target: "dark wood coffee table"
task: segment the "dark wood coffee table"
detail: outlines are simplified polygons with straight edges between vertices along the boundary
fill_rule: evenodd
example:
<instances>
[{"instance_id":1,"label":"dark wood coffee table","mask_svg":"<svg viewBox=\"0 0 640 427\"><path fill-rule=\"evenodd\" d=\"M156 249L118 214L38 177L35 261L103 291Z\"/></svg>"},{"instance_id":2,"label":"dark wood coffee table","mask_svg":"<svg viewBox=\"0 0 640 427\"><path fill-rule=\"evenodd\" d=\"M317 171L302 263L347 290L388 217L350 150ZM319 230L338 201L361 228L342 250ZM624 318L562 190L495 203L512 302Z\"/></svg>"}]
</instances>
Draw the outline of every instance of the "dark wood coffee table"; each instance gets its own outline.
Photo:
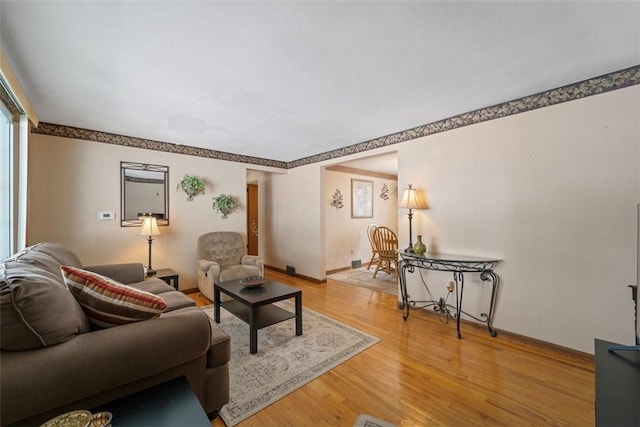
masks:
<instances>
[{"instance_id":1,"label":"dark wood coffee table","mask_svg":"<svg viewBox=\"0 0 640 427\"><path fill-rule=\"evenodd\" d=\"M267 279L262 286L251 288L243 286L238 279L214 284L214 313L216 322L220 324L220 306L250 325L250 354L257 354L257 330L296 317L296 336L302 335L302 291L292 287ZM274 305L275 302L284 300L295 297L295 314ZM233 300L221 302L221 292L233 298Z\"/></svg>"}]
</instances>

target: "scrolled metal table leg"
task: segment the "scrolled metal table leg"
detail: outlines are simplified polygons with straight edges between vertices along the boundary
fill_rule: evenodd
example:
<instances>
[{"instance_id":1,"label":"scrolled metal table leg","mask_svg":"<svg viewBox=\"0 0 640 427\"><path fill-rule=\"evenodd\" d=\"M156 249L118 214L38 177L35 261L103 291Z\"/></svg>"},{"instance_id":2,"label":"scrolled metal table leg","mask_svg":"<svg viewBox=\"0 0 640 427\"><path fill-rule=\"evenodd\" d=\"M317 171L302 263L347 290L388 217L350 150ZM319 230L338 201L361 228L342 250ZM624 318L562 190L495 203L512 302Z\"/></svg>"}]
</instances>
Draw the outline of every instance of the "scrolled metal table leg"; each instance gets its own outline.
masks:
<instances>
[{"instance_id":1,"label":"scrolled metal table leg","mask_svg":"<svg viewBox=\"0 0 640 427\"><path fill-rule=\"evenodd\" d=\"M454 272L453 274L455 283L456 293L456 319L457 337L461 340L460 324L462 301L463 297L464 285L464 277L462 272Z\"/></svg>"},{"instance_id":2,"label":"scrolled metal table leg","mask_svg":"<svg viewBox=\"0 0 640 427\"><path fill-rule=\"evenodd\" d=\"M402 318L406 321L408 319L409 313L409 306L407 290L406 281L406 275L407 263L405 260L401 260L398 267L399 273L400 288L401 294L402 302L398 304L399 309L405 309L406 311Z\"/></svg>"},{"instance_id":3,"label":"scrolled metal table leg","mask_svg":"<svg viewBox=\"0 0 640 427\"><path fill-rule=\"evenodd\" d=\"M490 280L492 284L492 290L489 311L486 322L489 332L492 337L496 337L497 333L492 327L492 318L495 301L497 287L498 283L498 279L496 274L491 270L483 271L480 276L481 280L486 281Z\"/></svg>"}]
</instances>

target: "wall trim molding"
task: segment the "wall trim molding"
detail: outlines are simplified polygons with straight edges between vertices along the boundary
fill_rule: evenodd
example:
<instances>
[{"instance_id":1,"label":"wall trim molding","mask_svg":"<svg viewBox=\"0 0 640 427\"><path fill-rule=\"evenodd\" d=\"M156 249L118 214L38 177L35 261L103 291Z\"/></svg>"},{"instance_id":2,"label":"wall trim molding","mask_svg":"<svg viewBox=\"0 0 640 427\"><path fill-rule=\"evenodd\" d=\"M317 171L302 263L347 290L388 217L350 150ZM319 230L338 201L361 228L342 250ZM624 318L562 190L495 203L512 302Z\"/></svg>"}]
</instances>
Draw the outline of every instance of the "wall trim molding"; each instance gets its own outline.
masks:
<instances>
[{"instance_id":1,"label":"wall trim molding","mask_svg":"<svg viewBox=\"0 0 640 427\"><path fill-rule=\"evenodd\" d=\"M367 176L376 178L387 179L395 181L398 179L397 174L391 174L380 172L371 171L369 170L352 167L341 165L327 166L326 169L327 171L340 172L351 174Z\"/></svg>"},{"instance_id":2,"label":"wall trim molding","mask_svg":"<svg viewBox=\"0 0 640 427\"><path fill-rule=\"evenodd\" d=\"M321 284L326 283L326 278L322 280L318 279L312 277L299 274L296 273L295 276L296 278L300 278L315 284ZM264 269L269 269L283 274L287 274L287 273L286 269L282 269L274 266L264 264Z\"/></svg>"},{"instance_id":3,"label":"wall trim molding","mask_svg":"<svg viewBox=\"0 0 640 427\"><path fill-rule=\"evenodd\" d=\"M0 101L4 103L13 115L13 121L19 121L18 115L26 115L30 122L35 126L39 124L39 119L33 108L29 102L13 70L3 52L0 48Z\"/></svg>"},{"instance_id":4,"label":"wall trim molding","mask_svg":"<svg viewBox=\"0 0 640 427\"><path fill-rule=\"evenodd\" d=\"M19 121L19 117L24 113L17 102L9 91L7 86L2 78L0 76L0 103L5 105L11 115L11 119L15 122Z\"/></svg>"},{"instance_id":5,"label":"wall trim molding","mask_svg":"<svg viewBox=\"0 0 640 427\"><path fill-rule=\"evenodd\" d=\"M32 133L91 141L173 153L182 154L284 169L288 169L356 154L463 127L580 99L640 84L640 64L628 68L502 103L464 113L395 133L334 150L288 162L260 158L177 144L119 135L103 132L41 122L38 127L32 129Z\"/></svg>"}]
</instances>

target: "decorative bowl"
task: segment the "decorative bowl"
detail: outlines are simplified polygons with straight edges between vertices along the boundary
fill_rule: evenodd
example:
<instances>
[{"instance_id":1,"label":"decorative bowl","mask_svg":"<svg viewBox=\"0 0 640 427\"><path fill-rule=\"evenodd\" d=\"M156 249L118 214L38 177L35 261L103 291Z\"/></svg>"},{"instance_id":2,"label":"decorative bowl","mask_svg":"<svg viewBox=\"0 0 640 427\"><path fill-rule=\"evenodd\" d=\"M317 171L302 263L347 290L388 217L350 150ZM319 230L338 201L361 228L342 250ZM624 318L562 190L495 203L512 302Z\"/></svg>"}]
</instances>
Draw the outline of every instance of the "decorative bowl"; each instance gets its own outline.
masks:
<instances>
[{"instance_id":1,"label":"decorative bowl","mask_svg":"<svg viewBox=\"0 0 640 427\"><path fill-rule=\"evenodd\" d=\"M265 281L265 278L261 276L255 276L251 277L248 277L240 280L240 282L243 286L252 288L255 287L259 287L263 285Z\"/></svg>"},{"instance_id":2,"label":"decorative bowl","mask_svg":"<svg viewBox=\"0 0 640 427\"><path fill-rule=\"evenodd\" d=\"M112 414L107 411L102 411L104 412L99 412L92 415L92 418L89 427L111 427Z\"/></svg>"},{"instance_id":3,"label":"decorative bowl","mask_svg":"<svg viewBox=\"0 0 640 427\"><path fill-rule=\"evenodd\" d=\"M77 410L62 414L44 423L39 427L88 427L92 419L92 415L90 411L84 410Z\"/></svg>"}]
</instances>

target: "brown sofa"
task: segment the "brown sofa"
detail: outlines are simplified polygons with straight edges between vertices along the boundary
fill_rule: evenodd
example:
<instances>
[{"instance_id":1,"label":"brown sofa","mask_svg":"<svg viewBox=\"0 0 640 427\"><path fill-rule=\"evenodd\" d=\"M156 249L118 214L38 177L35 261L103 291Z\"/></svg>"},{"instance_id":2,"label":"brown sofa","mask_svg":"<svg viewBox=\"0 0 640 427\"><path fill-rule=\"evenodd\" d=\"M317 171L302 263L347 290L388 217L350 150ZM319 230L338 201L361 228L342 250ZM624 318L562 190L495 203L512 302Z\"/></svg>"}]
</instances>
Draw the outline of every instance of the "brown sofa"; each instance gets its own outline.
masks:
<instances>
[{"instance_id":1,"label":"brown sofa","mask_svg":"<svg viewBox=\"0 0 640 427\"><path fill-rule=\"evenodd\" d=\"M60 244L40 243L16 254L0 263L0 304L2 349L0 355L0 424L37 425L64 412L76 409L89 409L180 376L185 376L207 413L213 415L228 401L230 344L229 338L192 300L157 278L145 279L142 264L123 264L104 266L82 267L77 256ZM95 272L137 289L160 296L168 307L157 317L104 329L92 327L83 310L66 286L60 268L62 264Z\"/></svg>"}]
</instances>

